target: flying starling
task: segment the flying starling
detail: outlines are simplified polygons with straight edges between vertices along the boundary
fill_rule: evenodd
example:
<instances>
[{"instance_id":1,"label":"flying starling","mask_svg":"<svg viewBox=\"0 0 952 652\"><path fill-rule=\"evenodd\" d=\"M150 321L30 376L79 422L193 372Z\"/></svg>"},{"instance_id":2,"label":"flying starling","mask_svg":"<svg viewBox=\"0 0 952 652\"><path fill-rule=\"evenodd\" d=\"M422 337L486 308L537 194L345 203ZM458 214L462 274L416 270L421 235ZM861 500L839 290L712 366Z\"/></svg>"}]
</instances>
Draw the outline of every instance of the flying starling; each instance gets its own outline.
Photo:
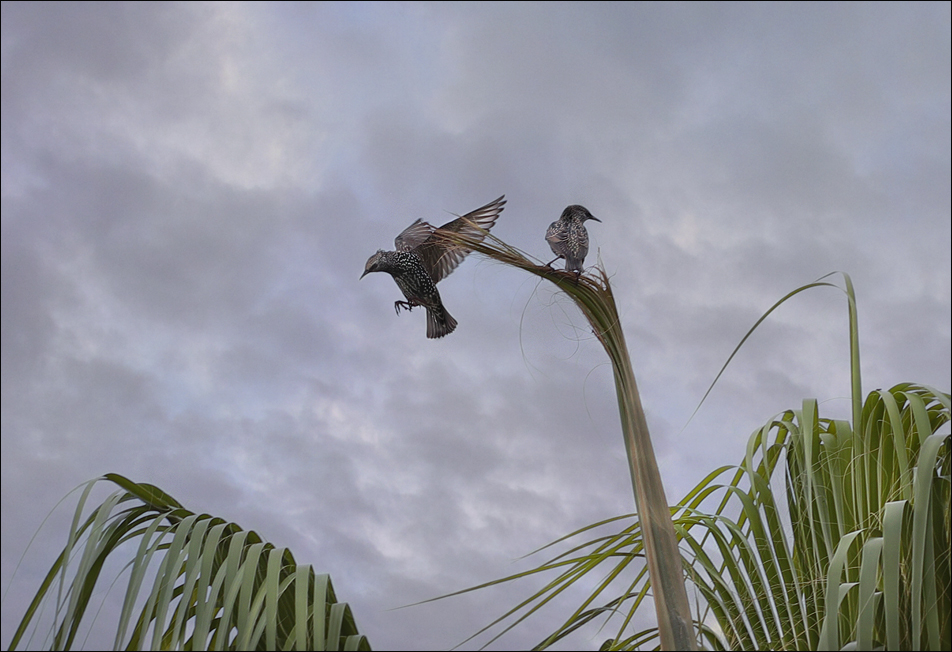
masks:
<instances>
[{"instance_id":1,"label":"flying starling","mask_svg":"<svg viewBox=\"0 0 952 652\"><path fill-rule=\"evenodd\" d=\"M395 251L379 250L369 258L361 278L371 272L386 272L391 275L407 300L394 302L397 315L402 307L410 311L415 306L424 306L427 312L427 338L440 338L456 330L457 322L444 308L436 284L451 273L471 250L446 238L446 234L459 234L473 239L482 240L502 211L506 202L503 195L496 200L465 215L436 228L419 218L395 238Z\"/></svg>"},{"instance_id":2,"label":"flying starling","mask_svg":"<svg viewBox=\"0 0 952 652\"><path fill-rule=\"evenodd\" d=\"M551 265L560 258L565 258L565 271L574 271L577 277L581 272L585 258L588 252L589 244L588 234L584 224L585 220L602 221L595 217L584 207L580 205L569 205L563 212L558 220L554 222L548 227L545 238L556 257L547 265Z\"/></svg>"}]
</instances>

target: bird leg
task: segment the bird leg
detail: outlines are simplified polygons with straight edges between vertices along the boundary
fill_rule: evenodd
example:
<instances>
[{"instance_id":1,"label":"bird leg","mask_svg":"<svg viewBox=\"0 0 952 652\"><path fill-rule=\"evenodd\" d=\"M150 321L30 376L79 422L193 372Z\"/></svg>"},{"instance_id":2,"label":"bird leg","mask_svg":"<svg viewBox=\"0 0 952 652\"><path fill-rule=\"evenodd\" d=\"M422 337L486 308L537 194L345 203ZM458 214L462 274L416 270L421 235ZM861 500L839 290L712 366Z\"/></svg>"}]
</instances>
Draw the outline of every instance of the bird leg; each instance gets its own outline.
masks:
<instances>
[{"instance_id":1,"label":"bird leg","mask_svg":"<svg viewBox=\"0 0 952 652\"><path fill-rule=\"evenodd\" d=\"M564 257L560 255L548 263L547 262L546 267L551 267L553 263L560 259L561 258L563 258Z\"/></svg>"},{"instance_id":2,"label":"bird leg","mask_svg":"<svg viewBox=\"0 0 952 652\"><path fill-rule=\"evenodd\" d=\"M399 315L401 307L405 309L409 312L412 311L413 307L421 305L415 302L409 301L396 301L394 302L396 314Z\"/></svg>"}]
</instances>

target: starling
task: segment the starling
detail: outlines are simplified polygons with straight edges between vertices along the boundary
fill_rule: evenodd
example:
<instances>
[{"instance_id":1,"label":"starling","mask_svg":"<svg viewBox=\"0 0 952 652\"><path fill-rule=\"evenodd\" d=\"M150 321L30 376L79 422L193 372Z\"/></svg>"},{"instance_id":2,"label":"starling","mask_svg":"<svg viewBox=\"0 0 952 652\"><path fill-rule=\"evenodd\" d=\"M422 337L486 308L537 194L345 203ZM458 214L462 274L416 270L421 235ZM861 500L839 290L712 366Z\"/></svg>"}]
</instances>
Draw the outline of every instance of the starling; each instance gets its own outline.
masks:
<instances>
[{"instance_id":1,"label":"starling","mask_svg":"<svg viewBox=\"0 0 952 652\"><path fill-rule=\"evenodd\" d=\"M503 195L496 200L465 215L436 228L419 218L395 238L395 251L379 250L369 258L361 278L371 272L386 272L391 275L408 301L395 301L395 309L398 315L401 307L410 311L415 306L425 306L427 313L427 338L440 338L456 330L457 322L444 308L436 284L452 272L471 250L445 238L447 233L457 233L479 241L493 225L503 209L506 202Z\"/></svg>"},{"instance_id":2,"label":"starling","mask_svg":"<svg viewBox=\"0 0 952 652\"><path fill-rule=\"evenodd\" d=\"M550 265L560 258L565 258L565 271L574 271L577 277L581 272L584 260L588 252L589 244L588 234L584 224L584 220L593 220L601 222L601 220L595 217L584 207L580 205L571 205L566 207L559 219L548 227L545 238L557 257L547 264Z\"/></svg>"}]
</instances>

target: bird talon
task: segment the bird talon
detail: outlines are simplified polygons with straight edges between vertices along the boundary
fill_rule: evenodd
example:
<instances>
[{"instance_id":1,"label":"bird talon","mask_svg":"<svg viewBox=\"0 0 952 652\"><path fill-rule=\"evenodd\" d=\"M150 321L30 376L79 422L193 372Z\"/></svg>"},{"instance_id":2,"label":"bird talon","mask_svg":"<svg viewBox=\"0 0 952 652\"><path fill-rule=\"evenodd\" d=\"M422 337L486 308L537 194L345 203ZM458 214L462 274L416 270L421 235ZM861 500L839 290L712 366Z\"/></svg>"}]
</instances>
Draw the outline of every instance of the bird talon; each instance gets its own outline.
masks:
<instances>
[{"instance_id":1,"label":"bird talon","mask_svg":"<svg viewBox=\"0 0 952 652\"><path fill-rule=\"evenodd\" d=\"M403 308L410 312L415 305L409 302L399 301L394 302L396 314L399 315L400 313L400 309Z\"/></svg>"}]
</instances>

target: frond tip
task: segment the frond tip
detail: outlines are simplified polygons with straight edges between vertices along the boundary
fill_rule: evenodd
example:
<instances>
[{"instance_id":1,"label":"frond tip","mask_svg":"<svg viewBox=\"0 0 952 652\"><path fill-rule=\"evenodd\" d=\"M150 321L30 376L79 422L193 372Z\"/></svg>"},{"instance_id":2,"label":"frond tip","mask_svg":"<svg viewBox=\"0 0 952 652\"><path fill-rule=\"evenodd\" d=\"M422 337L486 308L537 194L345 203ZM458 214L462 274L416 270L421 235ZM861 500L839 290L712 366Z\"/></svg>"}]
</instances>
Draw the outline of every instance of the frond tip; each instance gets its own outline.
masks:
<instances>
[{"instance_id":1,"label":"frond tip","mask_svg":"<svg viewBox=\"0 0 952 652\"><path fill-rule=\"evenodd\" d=\"M486 231L485 236L478 239L456 234L449 234L444 236L465 247L497 262L517 268L544 279L550 281L572 298L582 311L596 335L607 345L603 337L604 333L618 325L617 313L608 277L600 263L594 267L594 274L577 274L554 268L496 237Z\"/></svg>"}]
</instances>

